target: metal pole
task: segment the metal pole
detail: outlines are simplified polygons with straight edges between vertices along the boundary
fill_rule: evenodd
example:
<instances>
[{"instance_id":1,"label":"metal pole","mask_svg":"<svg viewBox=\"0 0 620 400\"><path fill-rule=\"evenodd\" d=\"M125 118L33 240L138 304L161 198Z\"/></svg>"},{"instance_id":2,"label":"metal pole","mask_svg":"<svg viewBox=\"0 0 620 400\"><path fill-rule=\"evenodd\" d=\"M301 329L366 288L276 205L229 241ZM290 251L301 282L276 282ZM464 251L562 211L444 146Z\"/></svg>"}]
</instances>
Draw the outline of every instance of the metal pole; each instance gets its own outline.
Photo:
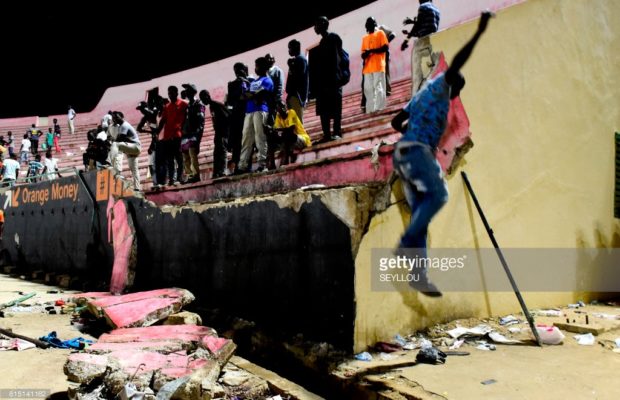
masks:
<instances>
[{"instance_id":1,"label":"metal pole","mask_svg":"<svg viewBox=\"0 0 620 400\"><path fill-rule=\"evenodd\" d=\"M486 218L470 183L466 173L462 170L461 174L478 212L496 251L498 256L510 282L533 334L538 345L542 347L542 342L535 326L534 321L528 310L507 263L499 246L495 238L492 230Z\"/></svg>"}]
</instances>

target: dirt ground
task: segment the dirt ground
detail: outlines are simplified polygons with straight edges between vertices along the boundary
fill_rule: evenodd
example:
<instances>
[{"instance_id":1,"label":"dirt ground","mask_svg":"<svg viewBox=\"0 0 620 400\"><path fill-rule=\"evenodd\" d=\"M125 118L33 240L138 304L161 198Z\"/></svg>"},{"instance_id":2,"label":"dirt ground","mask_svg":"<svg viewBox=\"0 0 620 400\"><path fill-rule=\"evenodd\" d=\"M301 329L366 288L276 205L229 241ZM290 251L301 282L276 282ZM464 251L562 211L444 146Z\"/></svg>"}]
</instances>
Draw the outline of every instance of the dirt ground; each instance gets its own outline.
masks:
<instances>
[{"instance_id":1,"label":"dirt ground","mask_svg":"<svg viewBox=\"0 0 620 400\"><path fill-rule=\"evenodd\" d=\"M36 389L49 390L51 394L66 392L68 386L68 382L63 372L63 366L71 350L57 349L50 348L45 350L37 348L18 352L14 350L0 352L0 389ZM10 317L0 318L0 327L4 329L11 329L16 333L34 338L38 338L47 334L52 331L56 331L59 339L66 340L81 336L88 339L94 339L80 332L70 325L70 316L66 314L53 315L41 313L14 313ZM26 302L31 304L37 302L55 301L65 294L74 291L66 291L62 294L49 294L45 292L52 290L61 290L60 288L18 279L0 273L0 305L20 297L19 291L27 293L36 292L36 296ZM59 393L55 398L64 398Z\"/></svg>"},{"instance_id":2,"label":"dirt ground","mask_svg":"<svg viewBox=\"0 0 620 400\"><path fill-rule=\"evenodd\" d=\"M611 343L620 336L620 320L612 321L590 317L591 322L605 327L607 331L596 337L596 343L591 346L580 346L573 337L575 333L563 332L566 336L562 345L538 347L534 345L496 345L496 351L477 350L473 344L465 344L458 350L470 352L469 356L449 356L444 365L415 364L416 350L390 353L391 360L379 361L377 352L373 354L375 360L368 362L354 360L343 363L333 375L344 381L356 381L362 386L373 387L360 398L421 399L546 399L588 399L615 400L620 398L617 374L620 369L620 353L613 352ZM63 366L71 350L50 349L44 350L38 349L0 352L0 390L13 389L28 389L47 390L57 398L64 398L69 383L63 372ZM88 335L81 333L70 324L70 316L65 314L52 315L40 313L15 313L0 320L0 327L27 336L37 338L55 330L62 340L80 336L91 339ZM19 292L38 294L27 303L54 301L66 294L50 294L45 292L59 288L14 278L0 273L0 305L21 296ZM620 315L620 306L587 305L579 309L579 314L574 314L574 310L561 310L571 318L583 319L585 314L601 313ZM536 322L550 325L556 321L563 321L565 317L537 317ZM459 320L461 326L474 326L479 323L493 321ZM529 336L526 323L520 323L521 335ZM441 336L441 330L434 329L427 335L431 338ZM480 382L489 380L496 382L485 385ZM453 323L442 328L449 329L455 327ZM606 348L602 342L609 344Z\"/></svg>"},{"instance_id":3,"label":"dirt ground","mask_svg":"<svg viewBox=\"0 0 620 400\"><path fill-rule=\"evenodd\" d=\"M457 350L469 352L468 356L449 356L444 365L415 364L416 350L390 353L394 358L387 361L378 360L380 353L373 353L373 361L350 361L341 365L338 373L341 379L356 377L361 385L370 383L378 393L384 393L390 399L490 399L514 400L529 399L551 400L555 399L570 400L590 399L613 400L620 399L620 386L617 381L620 368L620 353L612 351L614 339L620 338L620 320L613 321L603 320L590 316L590 322L603 326L609 330L597 336L595 345L579 345L573 336L577 334L563 331L565 337L562 345L545 345L541 348L531 343L523 345L496 345L496 351L477 350L475 345L467 343ZM620 315L620 306L587 305L579 309L579 314L573 314L574 310L562 309L568 316L583 319L585 314L600 313ZM567 318L563 317L536 317L536 323L549 325ZM532 337L526 322L516 325L522 329L522 337ZM460 325L471 327L486 321L464 320ZM486 385L481 382L490 380L496 381ZM455 328L453 322L447 329Z\"/></svg>"}]
</instances>

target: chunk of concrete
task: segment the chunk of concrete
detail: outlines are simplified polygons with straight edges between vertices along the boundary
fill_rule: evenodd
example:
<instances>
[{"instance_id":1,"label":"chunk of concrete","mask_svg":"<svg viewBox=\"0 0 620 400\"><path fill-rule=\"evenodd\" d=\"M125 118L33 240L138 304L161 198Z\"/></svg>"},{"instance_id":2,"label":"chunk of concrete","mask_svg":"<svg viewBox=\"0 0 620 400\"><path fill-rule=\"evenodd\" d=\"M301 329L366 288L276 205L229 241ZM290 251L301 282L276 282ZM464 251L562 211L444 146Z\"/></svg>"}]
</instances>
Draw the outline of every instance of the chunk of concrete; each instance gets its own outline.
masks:
<instances>
[{"instance_id":1,"label":"chunk of concrete","mask_svg":"<svg viewBox=\"0 0 620 400\"><path fill-rule=\"evenodd\" d=\"M199 314L187 311L183 311L178 313L170 315L163 323L165 325L202 325L202 320Z\"/></svg>"},{"instance_id":2,"label":"chunk of concrete","mask_svg":"<svg viewBox=\"0 0 620 400\"><path fill-rule=\"evenodd\" d=\"M100 355L80 353L72 353L68 358L63 369L65 374L68 378L71 381L79 383L88 383L95 378L103 376L108 366L108 359L105 355Z\"/></svg>"}]
</instances>

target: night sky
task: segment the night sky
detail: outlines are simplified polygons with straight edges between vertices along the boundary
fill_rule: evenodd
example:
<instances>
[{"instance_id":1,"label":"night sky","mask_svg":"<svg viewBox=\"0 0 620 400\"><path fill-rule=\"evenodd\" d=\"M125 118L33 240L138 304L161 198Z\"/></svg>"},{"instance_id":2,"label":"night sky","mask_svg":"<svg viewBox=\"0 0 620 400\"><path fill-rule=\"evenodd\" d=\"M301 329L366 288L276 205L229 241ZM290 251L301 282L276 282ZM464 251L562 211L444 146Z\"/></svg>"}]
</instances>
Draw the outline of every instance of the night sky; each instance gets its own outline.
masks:
<instances>
[{"instance_id":1,"label":"night sky","mask_svg":"<svg viewBox=\"0 0 620 400\"><path fill-rule=\"evenodd\" d=\"M94 107L107 87L142 81L212 62L268 43L312 26L317 16L324 15L333 18L372 2L367 0L315 0L308 2L273 1L252 3L227 1L217 7L223 11L212 11L214 0L190 1L172 1L178 8L158 8L149 3L139 3L128 1L119 4L107 2L83 2L73 5L57 2L52 6L47 2L29 6L0 6L0 43L4 54L0 76L0 117L63 114L70 103L79 112L89 111ZM272 10L279 9L291 13L289 18L278 17ZM258 8L251 4L262 4Z\"/></svg>"}]
</instances>

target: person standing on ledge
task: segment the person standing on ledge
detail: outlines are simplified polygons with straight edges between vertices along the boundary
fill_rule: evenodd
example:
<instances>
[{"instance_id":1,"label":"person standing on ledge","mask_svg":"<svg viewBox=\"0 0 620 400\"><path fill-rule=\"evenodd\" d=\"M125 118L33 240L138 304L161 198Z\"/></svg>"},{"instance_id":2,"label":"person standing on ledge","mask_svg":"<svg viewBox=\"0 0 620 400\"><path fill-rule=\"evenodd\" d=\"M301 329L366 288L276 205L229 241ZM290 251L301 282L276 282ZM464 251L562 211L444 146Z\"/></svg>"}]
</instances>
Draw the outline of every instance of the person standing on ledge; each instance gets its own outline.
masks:
<instances>
[{"instance_id":1,"label":"person standing on ledge","mask_svg":"<svg viewBox=\"0 0 620 400\"><path fill-rule=\"evenodd\" d=\"M68 110L67 117L70 134L74 134L75 133L75 129L74 120L76 116L76 112L75 111L70 104L68 107Z\"/></svg>"},{"instance_id":2,"label":"person standing on ledge","mask_svg":"<svg viewBox=\"0 0 620 400\"><path fill-rule=\"evenodd\" d=\"M435 157L435 153L441 137L446 127L450 101L458 96L465 84L465 80L460 70L469 58L477 42L486 29L489 19L494 15L486 10L481 16L477 30L473 36L457 54L446 72L440 74L415 94L408 104L393 119L391 123L394 129L403 133L402 139L396 144L393 157L394 168L400 177L407 201L411 209L411 222L401 239L397 253L404 249L412 249L416 258L427 258L427 231L430 221L448 200L448 192L441 168ZM428 296L437 297L442 295L435 285L428 280L427 271L423 269L417 269L419 280L410 281L410 285Z\"/></svg>"}]
</instances>

